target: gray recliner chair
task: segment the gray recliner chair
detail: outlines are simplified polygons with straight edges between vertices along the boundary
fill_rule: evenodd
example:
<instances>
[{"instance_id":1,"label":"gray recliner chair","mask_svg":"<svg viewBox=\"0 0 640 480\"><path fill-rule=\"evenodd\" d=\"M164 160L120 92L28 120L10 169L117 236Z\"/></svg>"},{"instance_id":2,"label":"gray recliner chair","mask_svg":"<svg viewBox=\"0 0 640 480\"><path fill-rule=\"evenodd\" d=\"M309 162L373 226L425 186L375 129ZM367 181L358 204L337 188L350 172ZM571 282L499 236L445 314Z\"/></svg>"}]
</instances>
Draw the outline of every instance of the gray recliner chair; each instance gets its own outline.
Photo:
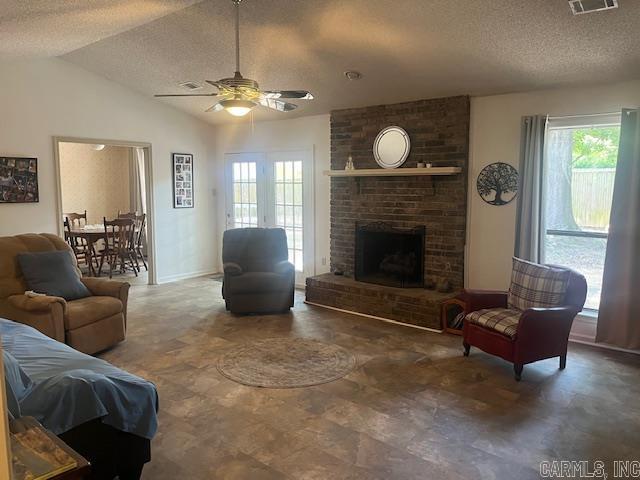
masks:
<instances>
[{"instance_id":1,"label":"gray recliner chair","mask_svg":"<svg viewBox=\"0 0 640 480\"><path fill-rule=\"evenodd\" d=\"M223 259L224 277L222 293L228 311L239 314L284 312L289 310L294 303L295 269L288 259L286 232L280 228L241 228L224 231L222 255Z\"/></svg>"}]
</instances>

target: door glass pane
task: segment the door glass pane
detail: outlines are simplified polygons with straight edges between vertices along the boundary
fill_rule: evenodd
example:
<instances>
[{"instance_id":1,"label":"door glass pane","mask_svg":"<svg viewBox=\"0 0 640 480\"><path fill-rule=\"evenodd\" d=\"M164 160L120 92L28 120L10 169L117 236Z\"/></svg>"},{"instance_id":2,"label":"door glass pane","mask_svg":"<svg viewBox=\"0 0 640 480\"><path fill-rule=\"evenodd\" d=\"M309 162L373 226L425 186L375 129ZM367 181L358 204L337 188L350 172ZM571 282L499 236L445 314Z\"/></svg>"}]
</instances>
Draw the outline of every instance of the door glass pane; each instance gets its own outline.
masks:
<instances>
[{"instance_id":1,"label":"door glass pane","mask_svg":"<svg viewBox=\"0 0 640 480\"><path fill-rule=\"evenodd\" d=\"M583 274L587 280L588 290L585 308L598 309L599 305L612 199L620 131L619 124L599 127L549 128L546 148L543 209L544 209L545 228L543 240L543 259L545 263L569 267Z\"/></svg>"},{"instance_id":2,"label":"door glass pane","mask_svg":"<svg viewBox=\"0 0 640 480\"><path fill-rule=\"evenodd\" d=\"M233 228L254 227L258 227L258 218L257 191L256 162L234 162L232 167L233 199L233 206L232 211L234 216L233 223Z\"/></svg>"},{"instance_id":3,"label":"door glass pane","mask_svg":"<svg viewBox=\"0 0 640 480\"><path fill-rule=\"evenodd\" d=\"M303 221L302 223L303 217L303 207L301 206L295 206L294 209L294 223L293 221L294 226L299 227L303 227Z\"/></svg>"},{"instance_id":4,"label":"door glass pane","mask_svg":"<svg viewBox=\"0 0 640 480\"><path fill-rule=\"evenodd\" d=\"M285 207L281 205L276 205L276 225L281 226L285 224Z\"/></svg>"},{"instance_id":5,"label":"door glass pane","mask_svg":"<svg viewBox=\"0 0 640 480\"><path fill-rule=\"evenodd\" d=\"M289 259L295 266L297 271L303 271L303 238L302 234L303 218L303 178L302 161L276 161L274 165L276 226L284 228L287 235L289 254Z\"/></svg>"},{"instance_id":6,"label":"door glass pane","mask_svg":"<svg viewBox=\"0 0 640 480\"><path fill-rule=\"evenodd\" d=\"M286 205L285 208L285 226L293 226L294 224L293 211L294 213L294 207L290 205Z\"/></svg>"},{"instance_id":7,"label":"door glass pane","mask_svg":"<svg viewBox=\"0 0 640 480\"><path fill-rule=\"evenodd\" d=\"M282 183L276 183L276 204L279 205L284 205L284 184Z\"/></svg>"},{"instance_id":8,"label":"door glass pane","mask_svg":"<svg viewBox=\"0 0 640 480\"><path fill-rule=\"evenodd\" d=\"M293 185L294 189L293 202L296 205L302 205L303 202L302 197L303 199L302 190L302 185L301 183L297 183Z\"/></svg>"},{"instance_id":9,"label":"door glass pane","mask_svg":"<svg viewBox=\"0 0 640 480\"><path fill-rule=\"evenodd\" d=\"M288 205L292 205L294 204L293 191L293 184L291 183L285 183L284 188L285 186L285 203Z\"/></svg>"}]
</instances>

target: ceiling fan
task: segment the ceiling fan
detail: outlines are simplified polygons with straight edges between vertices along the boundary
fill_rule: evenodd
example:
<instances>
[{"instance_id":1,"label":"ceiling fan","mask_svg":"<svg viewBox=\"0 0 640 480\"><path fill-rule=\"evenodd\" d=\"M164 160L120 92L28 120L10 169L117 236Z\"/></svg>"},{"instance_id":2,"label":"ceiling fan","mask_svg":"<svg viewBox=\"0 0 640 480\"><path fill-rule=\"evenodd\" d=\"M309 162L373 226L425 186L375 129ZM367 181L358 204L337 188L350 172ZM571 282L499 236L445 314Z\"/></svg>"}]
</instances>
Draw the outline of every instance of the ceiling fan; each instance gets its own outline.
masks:
<instances>
[{"instance_id":1,"label":"ceiling fan","mask_svg":"<svg viewBox=\"0 0 640 480\"><path fill-rule=\"evenodd\" d=\"M206 80L207 83L217 88L219 93L189 94L165 94L155 95L155 97L216 97L219 101L204 111L206 112L225 110L232 115L240 117L245 115L258 105L277 111L287 112L295 109L298 105L281 100L287 99L310 100L314 98L310 92L303 90L260 90L258 83L254 79L244 78L240 72L239 21L239 7L242 0L232 0L235 6L236 62L236 70L233 78L225 78L215 81Z\"/></svg>"}]
</instances>

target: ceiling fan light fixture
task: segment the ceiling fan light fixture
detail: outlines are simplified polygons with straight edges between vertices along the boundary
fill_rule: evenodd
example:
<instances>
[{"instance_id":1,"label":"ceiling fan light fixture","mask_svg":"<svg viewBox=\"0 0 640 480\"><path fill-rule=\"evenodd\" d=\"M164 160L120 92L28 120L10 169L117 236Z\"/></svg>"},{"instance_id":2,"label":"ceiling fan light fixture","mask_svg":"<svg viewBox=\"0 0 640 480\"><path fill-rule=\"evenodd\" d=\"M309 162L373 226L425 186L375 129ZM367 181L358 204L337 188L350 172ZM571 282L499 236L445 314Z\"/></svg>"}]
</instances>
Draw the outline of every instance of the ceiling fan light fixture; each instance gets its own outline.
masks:
<instances>
[{"instance_id":1,"label":"ceiling fan light fixture","mask_svg":"<svg viewBox=\"0 0 640 480\"><path fill-rule=\"evenodd\" d=\"M230 114L237 117L241 117L249 113L257 104L249 100L233 99L229 99L227 100L223 100L219 102L222 107Z\"/></svg>"}]
</instances>

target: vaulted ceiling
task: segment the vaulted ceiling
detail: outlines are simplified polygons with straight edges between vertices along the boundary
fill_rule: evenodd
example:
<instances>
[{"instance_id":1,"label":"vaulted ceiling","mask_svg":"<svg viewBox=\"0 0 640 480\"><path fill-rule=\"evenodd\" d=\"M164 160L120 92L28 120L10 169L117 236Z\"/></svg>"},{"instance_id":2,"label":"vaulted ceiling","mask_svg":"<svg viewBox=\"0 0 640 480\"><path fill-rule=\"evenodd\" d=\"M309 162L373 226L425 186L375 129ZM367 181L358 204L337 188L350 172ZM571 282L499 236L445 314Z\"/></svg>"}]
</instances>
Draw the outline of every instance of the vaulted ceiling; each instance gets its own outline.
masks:
<instances>
[{"instance_id":1,"label":"vaulted ceiling","mask_svg":"<svg viewBox=\"0 0 640 480\"><path fill-rule=\"evenodd\" d=\"M283 118L329 112L333 109L460 94L482 95L640 78L640 0L620 0L619 10L572 17L566 0L341 0L244 0L241 5L241 72L268 89L309 89L317 98L311 102L297 101L301 108L289 113L256 112L256 120ZM214 80L234 74L233 3L229 0L208 0L197 2L186 0L48 0L30 1L4 0L0 17L0 56L58 56L150 96L156 93L187 93L177 85L185 81ZM202 113L213 103L212 99L159 99L212 123L232 121L228 113ZM363 79L349 82L342 73L346 70L361 71Z\"/></svg>"}]
</instances>

